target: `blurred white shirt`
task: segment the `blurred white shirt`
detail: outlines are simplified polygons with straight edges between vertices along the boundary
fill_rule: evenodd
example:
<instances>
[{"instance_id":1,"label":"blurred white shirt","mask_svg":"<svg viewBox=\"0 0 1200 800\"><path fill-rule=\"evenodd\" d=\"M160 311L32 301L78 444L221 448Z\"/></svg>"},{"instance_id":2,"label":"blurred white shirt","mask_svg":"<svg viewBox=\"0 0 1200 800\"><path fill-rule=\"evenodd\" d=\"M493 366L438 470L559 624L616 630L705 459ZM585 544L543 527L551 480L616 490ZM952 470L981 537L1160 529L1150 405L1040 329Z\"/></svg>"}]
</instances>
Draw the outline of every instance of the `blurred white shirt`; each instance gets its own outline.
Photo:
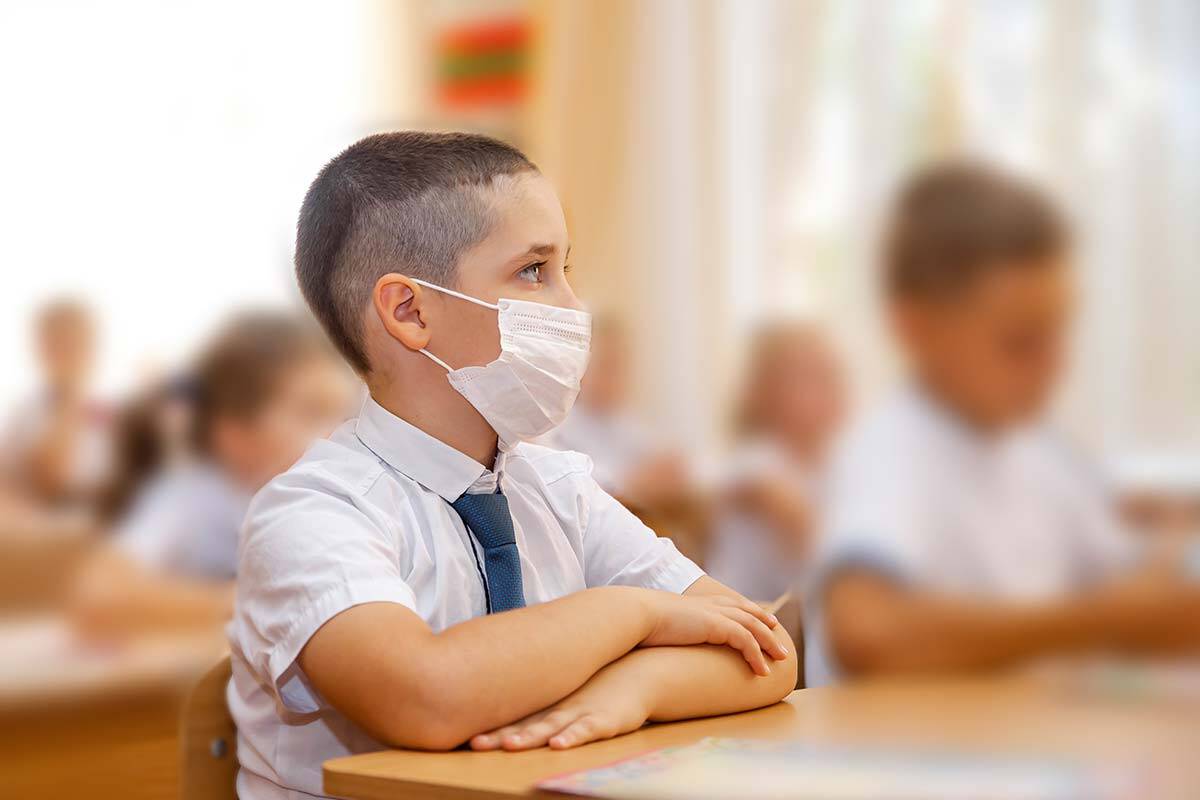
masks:
<instances>
[{"instance_id":1,"label":"blurred white shirt","mask_svg":"<svg viewBox=\"0 0 1200 800\"><path fill-rule=\"evenodd\" d=\"M238 536L251 494L235 484L215 465L201 462L169 468L155 478L137 496L130 512L119 525L114 543L117 549L143 565L165 573L208 580L232 580L236 574Z\"/></svg>"},{"instance_id":2,"label":"blurred white shirt","mask_svg":"<svg viewBox=\"0 0 1200 800\"><path fill-rule=\"evenodd\" d=\"M592 474L597 483L607 492L619 494L630 472L656 451L657 441L647 426L641 424L631 415L622 413L598 414L582 405L576 404L564 422L539 440L540 444L556 449L575 451L587 455L593 462Z\"/></svg>"},{"instance_id":3,"label":"blurred white shirt","mask_svg":"<svg viewBox=\"0 0 1200 800\"><path fill-rule=\"evenodd\" d=\"M864 421L849 436L834 463L813 588L806 610L806 680L810 687L835 682L840 672L827 647L821 593L829 577L838 570L857 566L875 570L905 584L941 593L1020 601L1055 598L1107 577L1132 561L1135 549L1094 471L1049 430L1038 425L988 439L972 431L917 390L909 388Z\"/></svg>"},{"instance_id":4,"label":"blurred white shirt","mask_svg":"<svg viewBox=\"0 0 1200 800\"><path fill-rule=\"evenodd\" d=\"M295 659L316 629L345 609L368 602L393 602L413 610L436 632L486 613L481 550L450 504L465 492L494 492L498 484L508 498L520 555L524 593L529 606L594 586L620 584L682 592L704 573L666 539L659 538L597 485L586 456L523 444L497 459L494 471L401 420L368 398L358 419L344 424L329 440L317 442L294 467L268 484L253 500L241 538L236 609L229 630L234 671L227 698L239 731L239 796L245 800L322 795L321 764L328 759L383 747L328 704L312 688Z\"/></svg>"},{"instance_id":5,"label":"blurred white shirt","mask_svg":"<svg viewBox=\"0 0 1200 800\"><path fill-rule=\"evenodd\" d=\"M108 477L112 464L112 432L108 412L97 403L89 403L77 437L73 443L67 478L67 490L74 494L86 494L99 488ZM25 479L26 462L34 445L45 436L53 420L52 401L42 392L17 406L8 419L0 436L0 471L20 482Z\"/></svg>"},{"instance_id":6,"label":"blurred white shirt","mask_svg":"<svg viewBox=\"0 0 1200 800\"><path fill-rule=\"evenodd\" d=\"M800 583L805 566L804 560L790 553L780 541L781 534L760 518L742 510L726 509L718 513L714 522L710 547L705 562L706 571L715 579L746 596L759 601L773 600L785 592L795 590ZM740 444L725 460L723 473L718 479L716 491L728 491L739 483L766 474L785 480L813 503L817 498L817 483L805 468L774 443L762 438Z\"/></svg>"}]
</instances>

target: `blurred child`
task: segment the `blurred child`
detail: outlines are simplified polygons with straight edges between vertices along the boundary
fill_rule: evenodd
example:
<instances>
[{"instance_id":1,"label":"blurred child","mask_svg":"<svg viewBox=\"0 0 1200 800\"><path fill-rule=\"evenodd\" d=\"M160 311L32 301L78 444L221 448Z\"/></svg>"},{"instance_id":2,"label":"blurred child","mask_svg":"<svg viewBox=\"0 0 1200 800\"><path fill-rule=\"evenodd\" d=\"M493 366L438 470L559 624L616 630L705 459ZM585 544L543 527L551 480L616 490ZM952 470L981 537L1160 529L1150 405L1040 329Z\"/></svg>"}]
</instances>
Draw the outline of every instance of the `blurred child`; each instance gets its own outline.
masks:
<instances>
[{"instance_id":1,"label":"blurred child","mask_svg":"<svg viewBox=\"0 0 1200 800\"><path fill-rule=\"evenodd\" d=\"M1041 419L1060 371L1074 292L1067 230L1057 211L1034 187L985 167L962 163L937 166L916 176L899 197L889 231L883 264L890 322L909 365L909 385L854 429L836 463L806 644L809 684L829 682L851 674L965 670L996 667L1043 655L1114 649L1138 653L1200 646L1200 589L1174 574L1135 572L1135 550L1098 483Z\"/></svg>"},{"instance_id":2,"label":"blurred child","mask_svg":"<svg viewBox=\"0 0 1200 800\"><path fill-rule=\"evenodd\" d=\"M447 750L467 742L477 749L567 748L636 729L646 722L744 710L778 701L795 686L796 656L769 614L707 576L595 484L586 456L528 444L562 422L574 402L587 361L591 325L567 281L567 229L556 191L525 156L510 145L475 134L400 132L371 136L351 146L325 166L306 194L298 227L295 270L303 293L332 339L371 389L359 415L258 492L248 513L240 553L236 611L230 630L233 673L228 699L238 730L238 796L246 800L322 794L321 763L332 757L394 746Z\"/></svg>"},{"instance_id":3,"label":"blurred child","mask_svg":"<svg viewBox=\"0 0 1200 800\"><path fill-rule=\"evenodd\" d=\"M687 469L682 456L665 445L650 426L645 424L629 411L629 351L626 332L618 320L611 317L594 317L589 361L578 398L566 420L542 440L547 446L584 453L592 459L594 478L601 487L638 512L653 514L669 510L683 500L689 489Z\"/></svg>"},{"instance_id":4,"label":"blurred child","mask_svg":"<svg viewBox=\"0 0 1200 800\"><path fill-rule=\"evenodd\" d=\"M298 458L310 442L327 434L348 415L350 391L346 375L317 331L300 318L274 313L249 313L231 320L201 355L188 382L157 389L137 402L122 420L123 440L119 448L122 471L108 497L109 511L116 519L112 543L85 568L76 601L82 624L92 631L218 623L231 614L239 529L252 493Z\"/></svg>"},{"instance_id":5,"label":"blurred child","mask_svg":"<svg viewBox=\"0 0 1200 800\"><path fill-rule=\"evenodd\" d=\"M754 338L737 423L738 440L728 464L723 507L716 515L712 543L706 566L711 575L745 595L762 600L774 598L796 587L807 561L827 455L842 420L846 404L844 382L839 360L826 336L811 323L772 323L761 328Z\"/></svg>"},{"instance_id":6,"label":"blurred child","mask_svg":"<svg viewBox=\"0 0 1200 800\"><path fill-rule=\"evenodd\" d=\"M1151 451L1126 455L1113 465L1112 476L1124 520L1139 538L1147 558L1166 565L1181 564L1191 574L1200 579L1200 457L1189 452Z\"/></svg>"},{"instance_id":7,"label":"blurred child","mask_svg":"<svg viewBox=\"0 0 1200 800\"><path fill-rule=\"evenodd\" d=\"M95 325L90 311L80 302L62 298L43 307L35 320L35 342L43 381L37 395L13 415L0 442L4 479L15 491L42 505L86 504L107 477L109 462L108 414L92 396L89 387L96 346Z\"/></svg>"}]
</instances>

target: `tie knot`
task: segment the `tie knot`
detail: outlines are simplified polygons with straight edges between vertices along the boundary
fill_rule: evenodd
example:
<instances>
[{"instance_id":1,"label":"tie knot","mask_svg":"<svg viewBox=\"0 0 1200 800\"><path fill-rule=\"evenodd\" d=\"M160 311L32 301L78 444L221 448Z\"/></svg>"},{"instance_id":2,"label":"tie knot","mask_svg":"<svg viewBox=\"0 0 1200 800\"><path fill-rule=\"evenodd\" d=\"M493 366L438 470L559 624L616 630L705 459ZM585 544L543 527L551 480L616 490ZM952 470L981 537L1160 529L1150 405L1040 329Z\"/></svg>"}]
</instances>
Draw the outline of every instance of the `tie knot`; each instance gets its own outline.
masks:
<instances>
[{"instance_id":1,"label":"tie knot","mask_svg":"<svg viewBox=\"0 0 1200 800\"><path fill-rule=\"evenodd\" d=\"M486 551L501 546L515 544L515 534L507 499L501 492L481 494L464 494L451 504Z\"/></svg>"}]
</instances>

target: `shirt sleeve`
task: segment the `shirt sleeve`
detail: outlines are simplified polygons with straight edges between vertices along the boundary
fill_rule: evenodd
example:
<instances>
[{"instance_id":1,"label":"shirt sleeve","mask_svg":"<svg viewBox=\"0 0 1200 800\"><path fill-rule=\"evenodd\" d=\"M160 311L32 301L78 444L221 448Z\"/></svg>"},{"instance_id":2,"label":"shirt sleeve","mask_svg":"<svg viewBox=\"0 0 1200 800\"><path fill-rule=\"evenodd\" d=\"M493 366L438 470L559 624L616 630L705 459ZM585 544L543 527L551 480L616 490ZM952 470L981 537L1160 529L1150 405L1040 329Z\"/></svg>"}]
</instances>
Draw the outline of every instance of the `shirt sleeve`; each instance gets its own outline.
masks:
<instances>
[{"instance_id":1,"label":"shirt sleeve","mask_svg":"<svg viewBox=\"0 0 1200 800\"><path fill-rule=\"evenodd\" d=\"M894 459L884 458L866 448L856 448L837 458L824 500L812 588L822 592L827 582L837 573L850 569L864 569L900 583L918 581L927 557L928 525L919 513L921 488L912 475L915 465L898 468Z\"/></svg>"},{"instance_id":2,"label":"shirt sleeve","mask_svg":"<svg viewBox=\"0 0 1200 800\"><path fill-rule=\"evenodd\" d=\"M681 593L705 573L696 564L681 554L670 539L658 536L587 475L583 488L588 513L583 532L585 580L588 586L613 585L629 585Z\"/></svg>"},{"instance_id":3,"label":"shirt sleeve","mask_svg":"<svg viewBox=\"0 0 1200 800\"><path fill-rule=\"evenodd\" d=\"M153 483L137 497L129 513L121 520L114 538L114 545L118 551L145 567L159 571L167 569L171 544L179 538L181 525L183 524L181 499L168 482L160 480Z\"/></svg>"},{"instance_id":4,"label":"shirt sleeve","mask_svg":"<svg viewBox=\"0 0 1200 800\"><path fill-rule=\"evenodd\" d=\"M400 573L399 537L358 508L346 493L339 496L335 488L307 484L304 474L292 472L276 479L257 495L246 518L239 561L238 590L233 629L246 660L265 683L269 684L285 707L302 714L318 710L322 703L295 660L313 634L330 619L353 606L374 602L392 602L416 611L415 595Z\"/></svg>"}]
</instances>

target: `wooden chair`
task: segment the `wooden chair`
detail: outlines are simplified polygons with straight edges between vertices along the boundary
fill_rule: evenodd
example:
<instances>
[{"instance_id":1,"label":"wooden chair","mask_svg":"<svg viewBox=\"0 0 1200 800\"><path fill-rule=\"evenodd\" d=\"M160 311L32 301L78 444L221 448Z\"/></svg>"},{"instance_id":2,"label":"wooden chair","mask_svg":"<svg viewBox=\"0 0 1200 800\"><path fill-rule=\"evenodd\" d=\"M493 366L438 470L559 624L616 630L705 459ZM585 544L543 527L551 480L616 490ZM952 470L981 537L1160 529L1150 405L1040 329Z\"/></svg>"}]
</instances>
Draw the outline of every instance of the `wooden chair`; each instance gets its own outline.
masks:
<instances>
[{"instance_id":1,"label":"wooden chair","mask_svg":"<svg viewBox=\"0 0 1200 800\"><path fill-rule=\"evenodd\" d=\"M184 701L180 733L181 749L181 800L236 800L235 784L238 765L236 754L236 729L226 703L226 690L231 674L230 656L226 655L197 682Z\"/></svg>"}]
</instances>

